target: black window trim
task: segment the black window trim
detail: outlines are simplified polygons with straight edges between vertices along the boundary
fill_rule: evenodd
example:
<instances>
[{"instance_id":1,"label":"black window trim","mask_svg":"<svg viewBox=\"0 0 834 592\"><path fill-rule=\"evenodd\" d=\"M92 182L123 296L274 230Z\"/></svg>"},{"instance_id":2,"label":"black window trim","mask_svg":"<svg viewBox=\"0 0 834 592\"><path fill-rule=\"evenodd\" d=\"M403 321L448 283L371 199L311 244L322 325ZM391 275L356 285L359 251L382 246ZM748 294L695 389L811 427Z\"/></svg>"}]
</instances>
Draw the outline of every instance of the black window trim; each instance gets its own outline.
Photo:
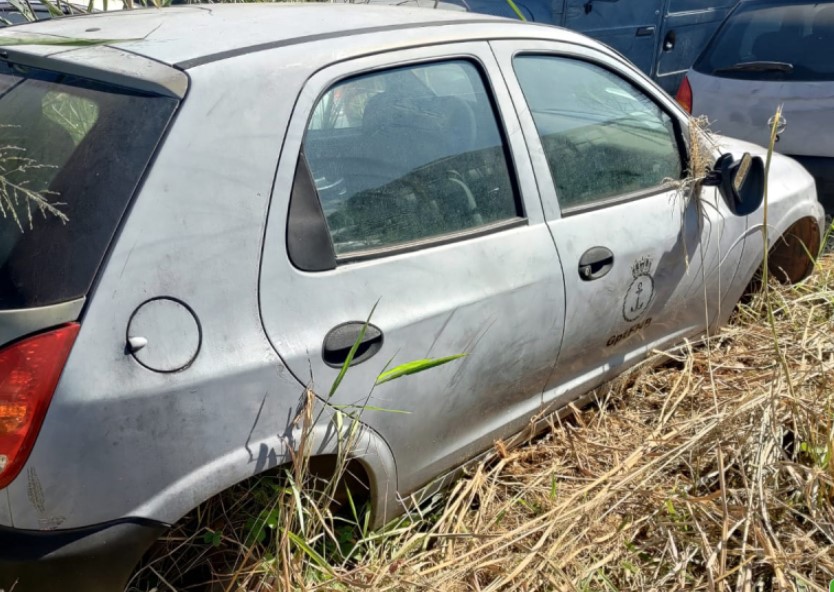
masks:
<instances>
[{"instance_id":1,"label":"black window trim","mask_svg":"<svg viewBox=\"0 0 834 592\"><path fill-rule=\"evenodd\" d=\"M569 53L564 51L540 49L533 50L521 49L514 52L511 59L515 81L524 96L523 88L515 72L515 58L527 56L554 57L588 63L608 71L643 94L672 120L682 170L680 179L667 181L652 187L598 199L591 203L574 206L563 207L559 201L559 195L550 167L547 167L548 178L554 190L559 208L562 217L568 217L599 210L608 207L646 198L670 191L680 186L679 182L686 178L690 160L689 155L690 146L685 136L681 119L659 102L641 81L629 78L606 62L590 56ZM532 118L532 112L525 96L525 104ZM536 137L541 144L541 138L536 129Z\"/></svg>"},{"instance_id":2,"label":"black window trim","mask_svg":"<svg viewBox=\"0 0 834 592\"><path fill-rule=\"evenodd\" d=\"M529 221L518 177L518 170L508 132L504 114L498 103L494 87L485 64L479 57L470 53L456 53L408 60L363 68L330 80L316 97L305 120L304 131L305 135L315 109L325 94L336 85L347 80L372 73L444 62L468 61L475 67L479 74L494 114L501 139L516 208L516 217L458 231L423 238L418 240L388 245L376 248L352 252L342 255L336 254L331 234L322 210L320 197L314 186L310 189L307 183L299 182L298 175L313 177L303 153L303 135L299 151L299 157L294 176L288 208L286 231L288 255L293 266L304 271L318 272L332 270L344 265L378 259L477 238L527 225ZM326 233L334 256L332 260L323 248L317 251L320 260L316 263L304 262L299 266L299 253L305 248L305 244L296 240L290 241L290 227L297 223L292 205L294 201L306 202L305 210L315 207L321 212L320 223L324 226L315 231L314 236L319 237L322 230ZM418 48L411 47L406 49L396 49L397 53ZM308 202L315 199L315 206ZM525 142L524 150L529 151Z\"/></svg>"}]
</instances>

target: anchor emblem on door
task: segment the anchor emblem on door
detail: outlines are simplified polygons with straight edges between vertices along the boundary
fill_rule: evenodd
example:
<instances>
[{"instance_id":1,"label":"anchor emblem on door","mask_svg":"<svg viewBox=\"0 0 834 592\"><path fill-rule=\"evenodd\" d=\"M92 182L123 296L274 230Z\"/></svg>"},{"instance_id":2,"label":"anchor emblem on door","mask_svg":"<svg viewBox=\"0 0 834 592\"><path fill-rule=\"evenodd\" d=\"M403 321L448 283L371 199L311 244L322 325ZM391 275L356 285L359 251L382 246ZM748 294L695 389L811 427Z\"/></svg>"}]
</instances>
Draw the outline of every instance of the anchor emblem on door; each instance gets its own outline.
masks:
<instances>
[{"instance_id":1,"label":"anchor emblem on door","mask_svg":"<svg viewBox=\"0 0 834 592\"><path fill-rule=\"evenodd\" d=\"M634 262L631 268L633 279L626 293L623 304L623 316L625 320L630 322L639 318L648 308L654 294L654 282L651 276L652 261L649 257L645 256Z\"/></svg>"}]
</instances>

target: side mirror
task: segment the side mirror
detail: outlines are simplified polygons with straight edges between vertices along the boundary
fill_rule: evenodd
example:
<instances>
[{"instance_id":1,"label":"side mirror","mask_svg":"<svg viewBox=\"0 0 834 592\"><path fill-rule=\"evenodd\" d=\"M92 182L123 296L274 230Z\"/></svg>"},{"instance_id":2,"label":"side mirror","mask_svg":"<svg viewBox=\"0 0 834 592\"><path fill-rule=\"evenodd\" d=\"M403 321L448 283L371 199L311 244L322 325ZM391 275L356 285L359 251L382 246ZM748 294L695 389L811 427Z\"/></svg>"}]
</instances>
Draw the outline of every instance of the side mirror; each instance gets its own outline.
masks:
<instances>
[{"instance_id":1,"label":"side mirror","mask_svg":"<svg viewBox=\"0 0 834 592\"><path fill-rule=\"evenodd\" d=\"M731 211L738 216L746 216L757 210L763 202L765 177L764 164L761 157L753 157L748 153L744 153L740 160L735 161L732 155L728 153L719 157L712 170L704 181L704 185L717 186Z\"/></svg>"}]
</instances>

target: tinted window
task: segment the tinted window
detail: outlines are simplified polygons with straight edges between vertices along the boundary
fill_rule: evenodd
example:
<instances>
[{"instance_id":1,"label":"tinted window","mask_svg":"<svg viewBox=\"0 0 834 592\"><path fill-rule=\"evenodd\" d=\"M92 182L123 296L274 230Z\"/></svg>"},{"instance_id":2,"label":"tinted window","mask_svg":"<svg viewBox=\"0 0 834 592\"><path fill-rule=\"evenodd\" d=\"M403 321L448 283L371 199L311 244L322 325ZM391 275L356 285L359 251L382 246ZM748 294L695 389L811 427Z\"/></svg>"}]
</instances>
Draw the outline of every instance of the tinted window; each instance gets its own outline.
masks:
<instances>
[{"instance_id":1,"label":"tinted window","mask_svg":"<svg viewBox=\"0 0 834 592\"><path fill-rule=\"evenodd\" d=\"M731 15L716 35L694 67L698 71L725 77L756 79L791 80L834 80L834 3L809 3L788 5L743 5Z\"/></svg>"},{"instance_id":2,"label":"tinted window","mask_svg":"<svg viewBox=\"0 0 834 592\"><path fill-rule=\"evenodd\" d=\"M673 121L650 98L616 75L600 67L582 61L546 56L519 56L514 61L514 68L536 125L556 188L561 207L570 209L589 205L607 198L657 187L683 174Z\"/></svg>"},{"instance_id":3,"label":"tinted window","mask_svg":"<svg viewBox=\"0 0 834 592\"><path fill-rule=\"evenodd\" d=\"M175 107L175 100L134 94L75 78L43 72L22 76L7 69L0 70L0 210L0 309L36 307L81 297L87 293L126 206Z\"/></svg>"},{"instance_id":4,"label":"tinted window","mask_svg":"<svg viewBox=\"0 0 834 592\"><path fill-rule=\"evenodd\" d=\"M461 60L382 71L349 79L330 88L315 107L302 145L318 192L337 255L397 245L477 228L519 216L514 186L510 176L506 149L487 90L476 66L467 61Z\"/></svg>"}]
</instances>

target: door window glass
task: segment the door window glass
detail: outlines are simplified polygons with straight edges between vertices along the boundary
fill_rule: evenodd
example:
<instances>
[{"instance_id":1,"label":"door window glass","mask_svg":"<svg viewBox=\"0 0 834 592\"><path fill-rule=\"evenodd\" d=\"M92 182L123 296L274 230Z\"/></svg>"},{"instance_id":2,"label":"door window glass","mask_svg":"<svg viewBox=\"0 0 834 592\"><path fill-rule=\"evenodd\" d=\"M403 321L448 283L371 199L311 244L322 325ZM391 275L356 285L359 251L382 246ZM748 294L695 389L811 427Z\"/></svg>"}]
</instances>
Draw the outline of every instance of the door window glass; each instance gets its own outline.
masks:
<instances>
[{"instance_id":1,"label":"door window glass","mask_svg":"<svg viewBox=\"0 0 834 592\"><path fill-rule=\"evenodd\" d=\"M515 188L511 178L506 146L496 119L495 112L478 68L468 60L410 66L368 74L344 80L330 88L315 105L303 142L303 150L318 193L337 255L383 248L460 232L519 217Z\"/></svg>"},{"instance_id":2,"label":"door window glass","mask_svg":"<svg viewBox=\"0 0 834 592\"><path fill-rule=\"evenodd\" d=\"M618 76L605 69L583 61L547 56L519 56L514 61L514 68L540 137L562 209L578 208L621 195L656 188L671 180L680 179L683 171L673 121L650 98Z\"/></svg>"}]
</instances>

